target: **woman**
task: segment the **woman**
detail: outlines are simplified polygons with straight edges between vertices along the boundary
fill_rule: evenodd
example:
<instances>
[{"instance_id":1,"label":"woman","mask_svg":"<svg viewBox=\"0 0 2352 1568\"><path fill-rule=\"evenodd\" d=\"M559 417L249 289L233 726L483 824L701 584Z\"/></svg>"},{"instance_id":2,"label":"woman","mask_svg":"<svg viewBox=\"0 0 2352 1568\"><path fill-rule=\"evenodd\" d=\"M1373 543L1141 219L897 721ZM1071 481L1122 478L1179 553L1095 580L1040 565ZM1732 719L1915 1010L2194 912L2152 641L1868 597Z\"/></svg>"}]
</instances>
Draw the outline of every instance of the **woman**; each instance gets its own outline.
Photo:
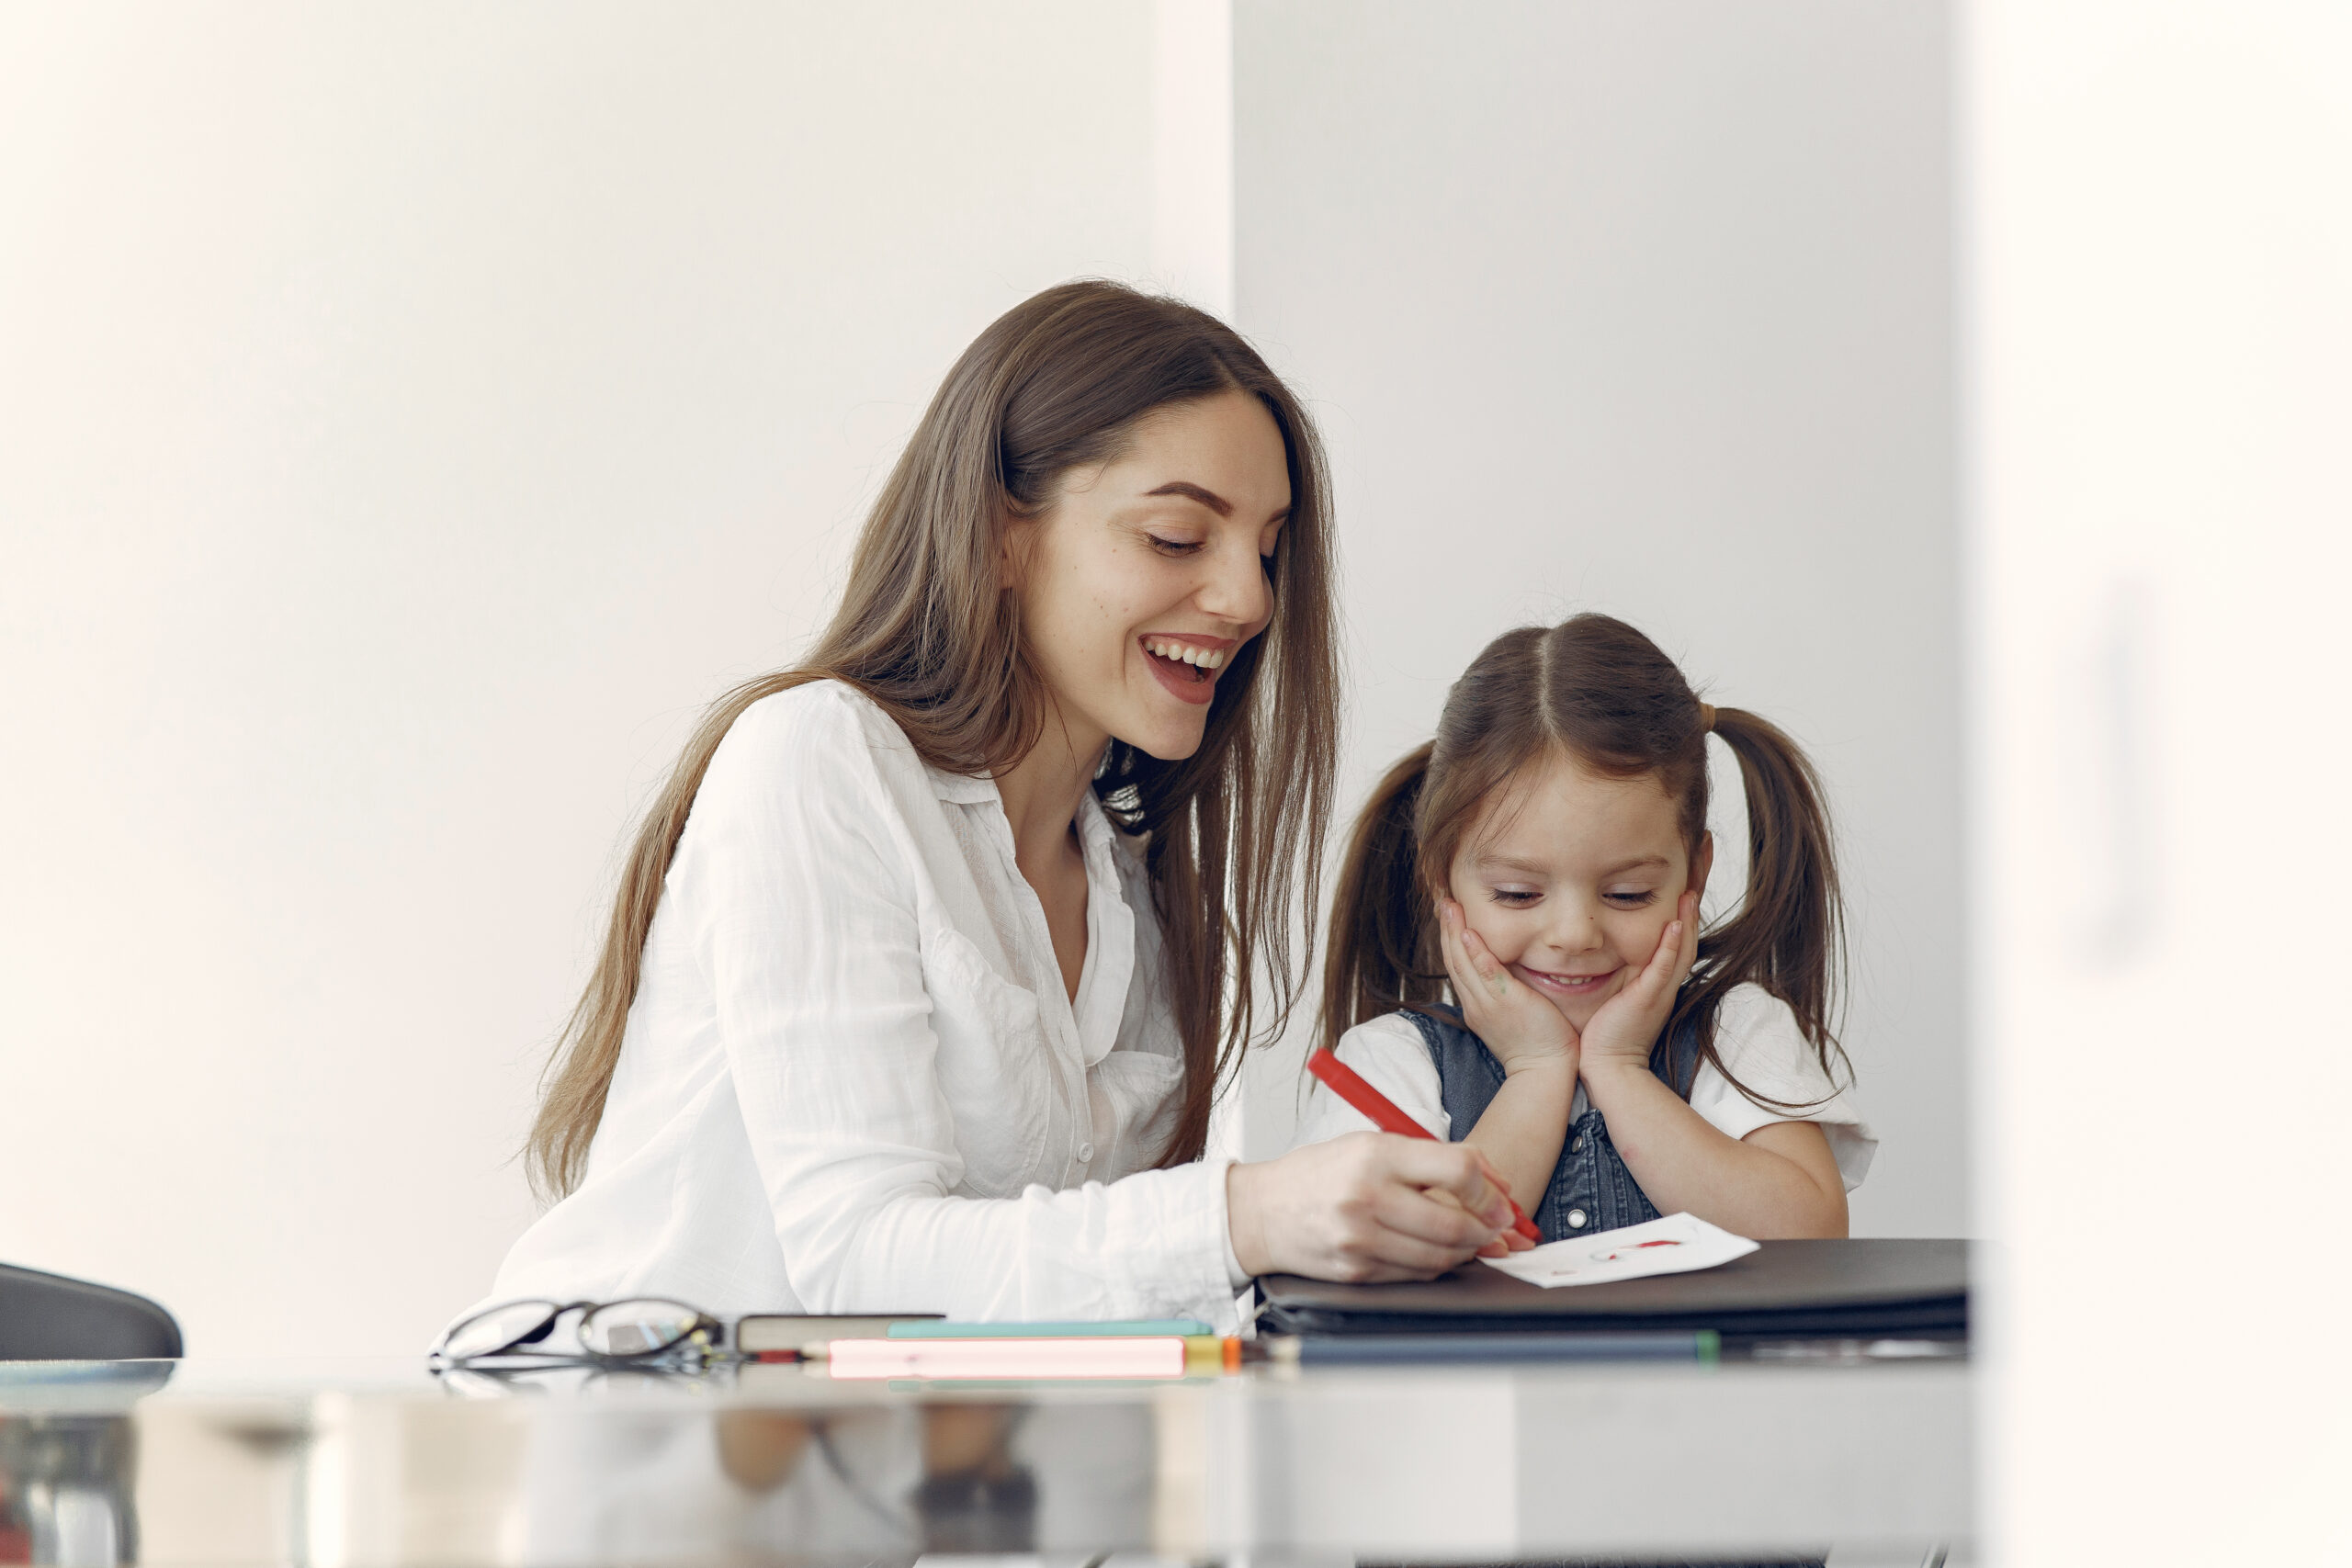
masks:
<instances>
[{"instance_id":1,"label":"woman","mask_svg":"<svg viewBox=\"0 0 2352 1568\"><path fill-rule=\"evenodd\" d=\"M1421 1278L1492 1249L1510 1217L1497 1179L1470 1149L1366 1134L1252 1166L1202 1160L1216 1086L1296 992L1297 867L1317 864L1333 772L1335 682L1326 485L1314 434L1297 401L1241 338L1204 312L1105 283L1050 288L992 324L948 373L860 536L843 604L802 665L745 684L712 708L650 813L628 860L602 956L565 1037L528 1147L535 1177L561 1197L509 1254L496 1297L670 1295L715 1312L936 1311L965 1319L1200 1317L1229 1325L1239 1284L1277 1269L1338 1279Z\"/></svg>"}]
</instances>

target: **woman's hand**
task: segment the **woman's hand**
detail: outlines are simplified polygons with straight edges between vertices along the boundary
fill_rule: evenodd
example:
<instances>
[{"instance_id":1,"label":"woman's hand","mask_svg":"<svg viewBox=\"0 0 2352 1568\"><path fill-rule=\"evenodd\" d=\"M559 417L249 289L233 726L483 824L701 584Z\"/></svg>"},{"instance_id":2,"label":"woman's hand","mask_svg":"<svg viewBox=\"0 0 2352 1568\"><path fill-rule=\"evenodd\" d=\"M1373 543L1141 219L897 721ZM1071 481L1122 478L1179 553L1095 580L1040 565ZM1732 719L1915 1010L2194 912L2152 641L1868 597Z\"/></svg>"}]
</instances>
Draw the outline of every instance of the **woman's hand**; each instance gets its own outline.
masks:
<instances>
[{"instance_id":1,"label":"woman's hand","mask_svg":"<svg viewBox=\"0 0 2352 1568\"><path fill-rule=\"evenodd\" d=\"M1467 1145L1441 1143L1381 1133L1360 1133L1298 1148L1272 1161L1232 1165L1227 1173L1228 1225L1236 1258L1251 1276L1279 1271L1346 1283L1430 1279L1481 1253L1494 1257L1529 1245L1513 1229L1507 1188L1483 1156Z\"/></svg>"},{"instance_id":2,"label":"woman's hand","mask_svg":"<svg viewBox=\"0 0 2352 1568\"><path fill-rule=\"evenodd\" d=\"M1449 897L1438 900L1442 952L1453 988L1469 1029L1479 1037L1510 1075L1540 1066L1561 1066L1571 1086L1578 1070L1579 1042L1577 1032L1549 1000L1516 978L1494 955L1476 931L1470 929L1460 903Z\"/></svg>"},{"instance_id":3,"label":"woman's hand","mask_svg":"<svg viewBox=\"0 0 2352 1568\"><path fill-rule=\"evenodd\" d=\"M1699 895L1686 890L1679 901L1677 917L1662 931L1658 947L1638 975L1600 1005L1582 1031L1582 1070L1586 1075L1629 1067L1646 1072L1654 1047L1668 1019L1678 990L1696 961Z\"/></svg>"}]
</instances>

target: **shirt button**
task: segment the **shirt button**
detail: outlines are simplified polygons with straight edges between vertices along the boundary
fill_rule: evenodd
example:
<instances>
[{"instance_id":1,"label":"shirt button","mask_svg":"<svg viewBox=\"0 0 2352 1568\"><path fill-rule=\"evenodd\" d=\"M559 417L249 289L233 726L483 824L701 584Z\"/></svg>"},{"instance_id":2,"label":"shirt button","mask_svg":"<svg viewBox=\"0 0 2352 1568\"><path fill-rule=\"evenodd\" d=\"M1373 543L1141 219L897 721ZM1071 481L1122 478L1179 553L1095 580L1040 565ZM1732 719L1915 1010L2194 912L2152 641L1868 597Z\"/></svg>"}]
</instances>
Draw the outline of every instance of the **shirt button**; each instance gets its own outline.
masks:
<instances>
[{"instance_id":1,"label":"shirt button","mask_svg":"<svg viewBox=\"0 0 2352 1568\"><path fill-rule=\"evenodd\" d=\"M1095 1152L1094 1145L1091 1143L1085 1143L1080 1145L1077 1152L1078 1159L1082 1162L1091 1162L1094 1156Z\"/></svg>"},{"instance_id":2,"label":"shirt button","mask_svg":"<svg viewBox=\"0 0 2352 1568\"><path fill-rule=\"evenodd\" d=\"M1581 1228L1586 1225L1589 1217L1584 1210L1572 1208L1566 1216L1566 1222L1570 1228Z\"/></svg>"},{"instance_id":3,"label":"shirt button","mask_svg":"<svg viewBox=\"0 0 2352 1568\"><path fill-rule=\"evenodd\" d=\"M1581 1152L1586 1141L1584 1135L1578 1134L1572 1139L1569 1147L1571 1154L1577 1154Z\"/></svg>"}]
</instances>

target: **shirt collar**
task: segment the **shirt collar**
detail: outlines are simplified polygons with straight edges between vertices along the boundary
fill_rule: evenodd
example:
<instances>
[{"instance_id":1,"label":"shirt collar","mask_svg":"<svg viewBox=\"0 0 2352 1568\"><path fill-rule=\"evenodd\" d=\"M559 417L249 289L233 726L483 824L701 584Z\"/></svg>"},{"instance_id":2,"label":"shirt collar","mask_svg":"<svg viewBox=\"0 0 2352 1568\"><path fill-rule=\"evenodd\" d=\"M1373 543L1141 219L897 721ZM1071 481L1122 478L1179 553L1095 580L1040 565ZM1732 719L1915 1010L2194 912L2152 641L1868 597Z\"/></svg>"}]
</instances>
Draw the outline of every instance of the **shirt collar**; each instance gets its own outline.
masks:
<instances>
[{"instance_id":1,"label":"shirt collar","mask_svg":"<svg viewBox=\"0 0 2352 1568\"><path fill-rule=\"evenodd\" d=\"M952 773L926 764L926 771L936 796L941 800L962 805L981 805L998 801L1001 798L994 779Z\"/></svg>"},{"instance_id":2,"label":"shirt collar","mask_svg":"<svg viewBox=\"0 0 2352 1568\"><path fill-rule=\"evenodd\" d=\"M1120 851L1120 834L1104 811L1098 796L1090 790L1081 801L1077 819L1082 854L1091 885L1119 890L1120 879L1116 857ZM945 802L967 806L1001 805L1001 793L994 779L954 773L924 765L936 798Z\"/></svg>"},{"instance_id":3,"label":"shirt collar","mask_svg":"<svg viewBox=\"0 0 2352 1568\"><path fill-rule=\"evenodd\" d=\"M1120 880L1116 858L1119 834L1104 810L1098 796L1090 789L1081 801L1077 819L1082 853L1092 885L1118 889Z\"/></svg>"}]
</instances>

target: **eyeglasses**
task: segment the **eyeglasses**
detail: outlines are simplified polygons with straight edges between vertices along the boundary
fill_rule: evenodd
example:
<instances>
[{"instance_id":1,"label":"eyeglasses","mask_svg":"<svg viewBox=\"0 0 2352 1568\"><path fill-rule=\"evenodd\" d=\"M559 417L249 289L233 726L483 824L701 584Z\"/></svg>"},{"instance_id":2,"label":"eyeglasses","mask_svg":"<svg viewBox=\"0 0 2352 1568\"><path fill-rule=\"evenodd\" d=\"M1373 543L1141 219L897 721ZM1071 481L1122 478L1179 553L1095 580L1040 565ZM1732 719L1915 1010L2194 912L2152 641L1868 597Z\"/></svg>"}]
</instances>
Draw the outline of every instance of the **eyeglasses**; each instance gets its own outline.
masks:
<instances>
[{"instance_id":1,"label":"eyeglasses","mask_svg":"<svg viewBox=\"0 0 2352 1568\"><path fill-rule=\"evenodd\" d=\"M635 1298L606 1303L526 1299L498 1304L455 1324L434 1348L430 1359L437 1366L459 1366L487 1360L622 1366L653 1361L667 1356L700 1358L718 1349L724 1333L720 1321L685 1303L657 1298ZM538 1349L565 1314L582 1311L576 1330L580 1351Z\"/></svg>"}]
</instances>

